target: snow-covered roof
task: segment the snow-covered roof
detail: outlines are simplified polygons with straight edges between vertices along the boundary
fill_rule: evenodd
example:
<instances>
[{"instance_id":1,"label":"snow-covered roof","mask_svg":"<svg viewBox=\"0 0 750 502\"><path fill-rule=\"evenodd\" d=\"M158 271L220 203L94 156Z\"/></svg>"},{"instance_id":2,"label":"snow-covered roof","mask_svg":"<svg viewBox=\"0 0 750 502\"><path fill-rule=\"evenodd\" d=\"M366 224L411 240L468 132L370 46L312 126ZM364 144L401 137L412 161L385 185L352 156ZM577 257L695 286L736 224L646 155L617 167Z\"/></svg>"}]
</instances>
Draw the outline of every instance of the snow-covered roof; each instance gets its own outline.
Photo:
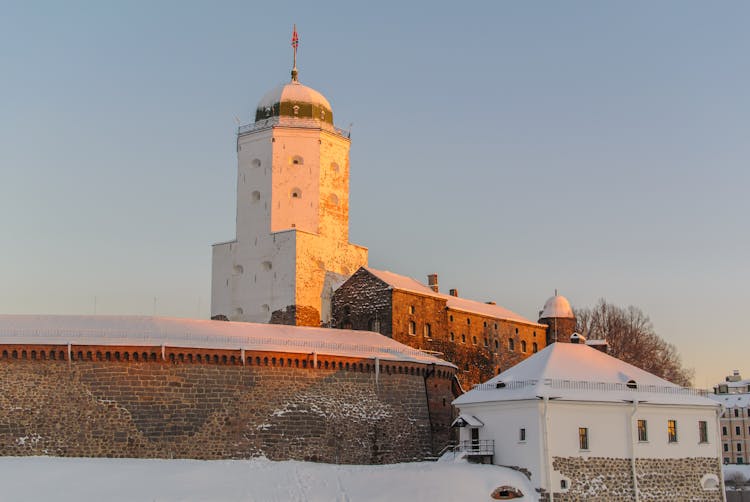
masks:
<instances>
[{"instance_id":1,"label":"snow-covered roof","mask_svg":"<svg viewBox=\"0 0 750 502\"><path fill-rule=\"evenodd\" d=\"M322 106L331 111L331 105L323 95L317 91L296 81L292 81L278 85L266 93L256 107L262 109L267 107L271 107L277 103L284 102L309 103Z\"/></svg>"},{"instance_id":2,"label":"snow-covered roof","mask_svg":"<svg viewBox=\"0 0 750 502\"><path fill-rule=\"evenodd\" d=\"M461 414L452 422L451 426L453 427L458 426L462 427L468 425L474 427L480 427L484 426L484 423L480 421L477 417L469 414Z\"/></svg>"},{"instance_id":3,"label":"snow-covered roof","mask_svg":"<svg viewBox=\"0 0 750 502\"><path fill-rule=\"evenodd\" d=\"M444 299L448 308L465 312L478 314L499 319L504 319L537 326L544 328L546 326L527 319L520 315L501 306L444 294L435 292L429 287L412 278L404 276L388 271L379 270L368 267L363 267L370 273L393 288L399 290Z\"/></svg>"},{"instance_id":4,"label":"snow-covered roof","mask_svg":"<svg viewBox=\"0 0 750 502\"><path fill-rule=\"evenodd\" d=\"M708 396L728 408L732 408L736 407L743 408L750 406L750 393L733 393L731 394L709 394Z\"/></svg>"},{"instance_id":5,"label":"snow-covered roof","mask_svg":"<svg viewBox=\"0 0 750 502\"><path fill-rule=\"evenodd\" d=\"M542 313L540 315L540 319L551 318L574 318L575 316L568 300L563 296L555 294L555 295L551 297L545 302Z\"/></svg>"},{"instance_id":6,"label":"snow-covered roof","mask_svg":"<svg viewBox=\"0 0 750 502\"><path fill-rule=\"evenodd\" d=\"M620 402L636 400L653 404L684 404L708 406L718 406L714 401L704 396L704 391L683 388L584 344L554 343L486 382L475 387L455 400L454 404L458 406L471 403L526 400L546 397L571 401Z\"/></svg>"},{"instance_id":7,"label":"snow-covered roof","mask_svg":"<svg viewBox=\"0 0 750 502\"><path fill-rule=\"evenodd\" d=\"M313 353L346 357L377 358L388 361L412 362L455 367L454 365L377 333L365 331L266 324L158 317L133 316L31 315L0 315L0 344L53 344L161 346L236 350L241 349L259 351L301 353L306 354Z\"/></svg>"}]
</instances>

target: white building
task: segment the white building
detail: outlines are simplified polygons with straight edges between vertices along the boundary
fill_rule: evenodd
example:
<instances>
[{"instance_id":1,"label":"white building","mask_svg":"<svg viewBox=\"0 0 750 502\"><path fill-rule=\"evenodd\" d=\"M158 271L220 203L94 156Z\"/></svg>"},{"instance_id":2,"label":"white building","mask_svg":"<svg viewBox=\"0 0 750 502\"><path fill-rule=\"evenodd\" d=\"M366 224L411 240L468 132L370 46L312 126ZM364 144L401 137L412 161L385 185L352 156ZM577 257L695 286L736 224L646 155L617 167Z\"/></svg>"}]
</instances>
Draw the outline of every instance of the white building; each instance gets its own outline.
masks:
<instances>
[{"instance_id":1,"label":"white building","mask_svg":"<svg viewBox=\"0 0 750 502\"><path fill-rule=\"evenodd\" d=\"M739 371L735 370L732 375L726 377L725 381L714 387L714 394L710 396L723 405L724 409L720 422L721 428L723 462L727 464L749 464L750 458L748 451L750 447L750 380L742 378Z\"/></svg>"},{"instance_id":2,"label":"white building","mask_svg":"<svg viewBox=\"0 0 750 502\"><path fill-rule=\"evenodd\" d=\"M461 448L469 455L488 460L497 465L515 466L529 472L532 484L543 496L556 500L723 500L718 425L720 406L697 390L682 388L579 342L583 339L576 337L569 343L554 343L538 353L456 399L453 404L459 408L460 415L455 424L460 427Z\"/></svg>"},{"instance_id":3,"label":"white building","mask_svg":"<svg viewBox=\"0 0 750 502\"><path fill-rule=\"evenodd\" d=\"M367 264L367 249L348 242L350 134L334 127L331 106L323 95L299 82L295 63L291 81L269 91L258 104L254 123L239 128L237 140L238 161L236 239L213 246L211 315L224 315L230 320L318 326L329 321L330 299L333 289L360 267Z\"/></svg>"}]
</instances>

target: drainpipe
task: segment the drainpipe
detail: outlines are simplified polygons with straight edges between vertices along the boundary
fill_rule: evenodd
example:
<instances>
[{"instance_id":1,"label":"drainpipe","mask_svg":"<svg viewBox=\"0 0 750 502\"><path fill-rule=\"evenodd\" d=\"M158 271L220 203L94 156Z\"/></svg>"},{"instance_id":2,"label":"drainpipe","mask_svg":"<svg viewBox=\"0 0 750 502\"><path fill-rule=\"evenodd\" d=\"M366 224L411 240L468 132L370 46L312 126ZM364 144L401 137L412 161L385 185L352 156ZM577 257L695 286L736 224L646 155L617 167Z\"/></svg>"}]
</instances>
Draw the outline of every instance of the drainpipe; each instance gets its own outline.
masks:
<instances>
[{"instance_id":1,"label":"drainpipe","mask_svg":"<svg viewBox=\"0 0 750 502\"><path fill-rule=\"evenodd\" d=\"M722 502L727 502L725 482L723 472L723 461L721 448L717 446L719 465L719 471L720 489L722 496ZM721 437L720 433L721 429L721 424L720 419L726 409L724 405L720 403L720 407L716 411L716 417L717 435L720 439ZM721 439L718 443L721 444Z\"/></svg>"},{"instance_id":2,"label":"drainpipe","mask_svg":"<svg viewBox=\"0 0 750 502\"><path fill-rule=\"evenodd\" d=\"M552 465L549 450L549 444L548 409L548 404L549 400L548 396L544 396L543 401L543 413L542 417L543 439L543 446L545 466L545 480L549 495L549 501L554 502L554 496L551 481L551 477Z\"/></svg>"},{"instance_id":3,"label":"drainpipe","mask_svg":"<svg viewBox=\"0 0 750 502\"><path fill-rule=\"evenodd\" d=\"M634 419L638 410L638 403L637 399L633 399L633 409L630 416L631 461L631 469L633 481L634 499L635 502L639 502L639 497L637 477L636 460L636 439L634 427Z\"/></svg>"},{"instance_id":4,"label":"drainpipe","mask_svg":"<svg viewBox=\"0 0 750 502\"><path fill-rule=\"evenodd\" d=\"M377 387L379 383L380 365L380 361L379 357L375 357L375 377L376 387Z\"/></svg>"}]
</instances>

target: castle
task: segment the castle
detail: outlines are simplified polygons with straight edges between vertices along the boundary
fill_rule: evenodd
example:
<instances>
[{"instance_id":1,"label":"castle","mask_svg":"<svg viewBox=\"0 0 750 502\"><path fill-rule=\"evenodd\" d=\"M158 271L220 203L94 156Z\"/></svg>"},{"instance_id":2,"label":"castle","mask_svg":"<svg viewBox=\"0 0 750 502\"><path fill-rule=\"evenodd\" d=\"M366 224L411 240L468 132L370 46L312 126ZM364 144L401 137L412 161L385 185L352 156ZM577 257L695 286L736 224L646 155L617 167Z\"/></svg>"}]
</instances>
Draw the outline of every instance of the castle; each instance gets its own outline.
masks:
<instances>
[{"instance_id":1,"label":"castle","mask_svg":"<svg viewBox=\"0 0 750 502\"><path fill-rule=\"evenodd\" d=\"M321 93L300 83L295 58L290 81L267 92L257 105L254 123L239 128L237 138L237 204L235 240L213 245L211 314L214 319L308 326L328 326L378 332L412 347L437 353L459 367L458 378L464 387L484 381L555 341L567 341L575 329L575 318L566 298L556 295L548 300L537 323L495 304L462 299L454 289L449 296L439 292L436 273L429 277L427 286L409 277L368 268L368 249L349 243L349 133L334 126L331 104Z\"/></svg>"}]
</instances>

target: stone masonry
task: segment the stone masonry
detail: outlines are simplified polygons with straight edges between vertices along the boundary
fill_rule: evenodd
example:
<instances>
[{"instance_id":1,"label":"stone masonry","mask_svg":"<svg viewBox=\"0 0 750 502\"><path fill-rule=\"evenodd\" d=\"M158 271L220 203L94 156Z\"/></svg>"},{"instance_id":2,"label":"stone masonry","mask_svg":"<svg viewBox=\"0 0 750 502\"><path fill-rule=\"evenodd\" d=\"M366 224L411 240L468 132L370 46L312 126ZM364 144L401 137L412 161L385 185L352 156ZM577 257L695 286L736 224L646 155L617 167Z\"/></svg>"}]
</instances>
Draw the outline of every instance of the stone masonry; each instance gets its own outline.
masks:
<instances>
[{"instance_id":1,"label":"stone masonry","mask_svg":"<svg viewBox=\"0 0 750 502\"><path fill-rule=\"evenodd\" d=\"M670 459L661 458L657 459L636 459L636 467L639 496L639 500L646 501L688 500L698 502L722 502L722 493L718 490L709 491L702 489L701 478L708 473L719 477L720 466L717 458L698 458ZM554 491L554 501L587 501L632 502L634 498L630 459L595 457L590 458L572 457L553 457L553 469L569 479L569 488L565 491Z\"/></svg>"},{"instance_id":2,"label":"stone masonry","mask_svg":"<svg viewBox=\"0 0 750 502\"><path fill-rule=\"evenodd\" d=\"M162 358L161 347L78 346L67 355L66 347L2 346L0 361L0 455L31 455L208 459L265 457L339 463L379 464L423 459L443 447L449 438L452 369L421 364L381 361L378 375L373 360L281 353L247 353L244 366L238 351L167 348Z\"/></svg>"},{"instance_id":3,"label":"stone masonry","mask_svg":"<svg viewBox=\"0 0 750 502\"><path fill-rule=\"evenodd\" d=\"M430 296L394 289L362 267L354 275L335 291L332 303L332 327L377 331L399 342L421 350L440 352L442 358L458 366L457 377L464 389L487 380L521 361L546 346L545 326L531 325L506 319L497 319L485 315L450 309L444 297ZM410 333L409 322L414 322L414 333Z\"/></svg>"}]
</instances>

